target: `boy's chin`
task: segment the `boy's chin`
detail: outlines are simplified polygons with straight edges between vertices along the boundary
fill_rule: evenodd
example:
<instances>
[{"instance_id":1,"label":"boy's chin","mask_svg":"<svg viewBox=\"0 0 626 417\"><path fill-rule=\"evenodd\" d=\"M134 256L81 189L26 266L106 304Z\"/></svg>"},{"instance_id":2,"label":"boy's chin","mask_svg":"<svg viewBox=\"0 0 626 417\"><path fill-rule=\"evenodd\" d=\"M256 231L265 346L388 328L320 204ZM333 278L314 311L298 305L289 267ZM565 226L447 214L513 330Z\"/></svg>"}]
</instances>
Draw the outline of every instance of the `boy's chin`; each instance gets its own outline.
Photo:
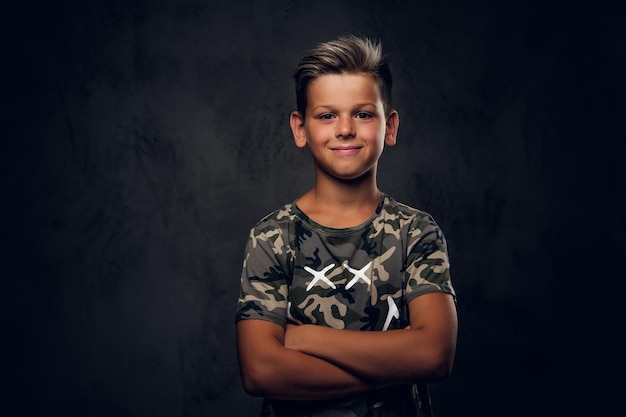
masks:
<instances>
[{"instance_id":1,"label":"boy's chin","mask_svg":"<svg viewBox=\"0 0 626 417\"><path fill-rule=\"evenodd\" d=\"M364 171L362 170L342 170L326 169L318 165L317 168L317 174L321 175L333 180L342 182L351 183L357 183L374 178L376 174L376 166L370 168Z\"/></svg>"},{"instance_id":2,"label":"boy's chin","mask_svg":"<svg viewBox=\"0 0 626 417\"><path fill-rule=\"evenodd\" d=\"M350 184L357 184L371 179L373 175L371 171L366 172L362 173L338 174L332 176L338 181Z\"/></svg>"}]
</instances>

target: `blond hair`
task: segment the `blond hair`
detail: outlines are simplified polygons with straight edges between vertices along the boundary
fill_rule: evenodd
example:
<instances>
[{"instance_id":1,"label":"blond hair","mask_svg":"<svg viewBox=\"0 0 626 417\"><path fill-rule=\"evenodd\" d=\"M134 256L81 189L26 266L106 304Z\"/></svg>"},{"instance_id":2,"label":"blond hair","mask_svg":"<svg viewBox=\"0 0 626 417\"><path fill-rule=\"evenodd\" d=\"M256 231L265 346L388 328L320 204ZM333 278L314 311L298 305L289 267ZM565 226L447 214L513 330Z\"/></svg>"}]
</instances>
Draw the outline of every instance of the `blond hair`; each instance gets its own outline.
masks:
<instances>
[{"instance_id":1,"label":"blond hair","mask_svg":"<svg viewBox=\"0 0 626 417\"><path fill-rule=\"evenodd\" d=\"M293 75L295 82L297 111L304 116L307 104L307 89L310 82L324 74L365 73L372 76L378 85L383 103L386 112L391 108L391 101L392 78L388 58L383 55L381 43L352 35L339 37L335 40L319 44L305 55L295 69Z\"/></svg>"}]
</instances>

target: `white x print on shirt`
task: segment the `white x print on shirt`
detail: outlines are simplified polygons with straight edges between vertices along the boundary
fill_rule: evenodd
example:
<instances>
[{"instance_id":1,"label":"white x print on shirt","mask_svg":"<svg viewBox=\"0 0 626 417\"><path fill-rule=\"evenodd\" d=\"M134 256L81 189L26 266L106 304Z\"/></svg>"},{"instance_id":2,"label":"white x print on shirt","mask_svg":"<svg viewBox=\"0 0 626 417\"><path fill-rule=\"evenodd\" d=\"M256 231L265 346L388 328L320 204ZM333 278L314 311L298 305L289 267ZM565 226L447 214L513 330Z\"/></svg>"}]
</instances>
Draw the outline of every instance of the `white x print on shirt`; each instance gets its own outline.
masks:
<instances>
[{"instance_id":1,"label":"white x print on shirt","mask_svg":"<svg viewBox=\"0 0 626 417\"><path fill-rule=\"evenodd\" d=\"M333 268L336 264L330 264L319 272L312 269L312 268L305 266L304 268L307 272L311 273L314 277L305 290L308 291L320 280L324 282L333 289L337 289L336 288L335 284L326 277L326 272Z\"/></svg>"},{"instance_id":2,"label":"white x print on shirt","mask_svg":"<svg viewBox=\"0 0 626 417\"><path fill-rule=\"evenodd\" d=\"M348 262L344 263L345 268L347 268L353 275L354 273L354 277L345 287L345 289L349 289L356 284L359 279L361 279L369 285L371 284L371 280L364 273L368 270L372 263L371 260L369 263L359 270L351 268L347 263Z\"/></svg>"}]
</instances>

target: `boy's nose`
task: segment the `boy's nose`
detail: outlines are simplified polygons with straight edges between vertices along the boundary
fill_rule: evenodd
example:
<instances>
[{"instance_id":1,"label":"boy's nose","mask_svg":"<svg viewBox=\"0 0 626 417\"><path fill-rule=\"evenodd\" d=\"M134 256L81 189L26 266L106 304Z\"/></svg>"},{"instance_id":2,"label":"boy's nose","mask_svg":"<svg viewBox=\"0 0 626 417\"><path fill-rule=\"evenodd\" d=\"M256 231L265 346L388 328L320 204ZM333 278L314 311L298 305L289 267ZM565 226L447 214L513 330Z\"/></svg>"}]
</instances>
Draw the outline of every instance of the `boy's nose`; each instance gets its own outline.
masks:
<instances>
[{"instance_id":1,"label":"boy's nose","mask_svg":"<svg viewBox=\"0 0 626 417\"><path fill-rule=\"evenodd\" d=\"M354 125L353 121L351 117L342 117L338 119L337 132L337 137L342 138L349 138L354 136Z\"/></svg>"}]
</instances>

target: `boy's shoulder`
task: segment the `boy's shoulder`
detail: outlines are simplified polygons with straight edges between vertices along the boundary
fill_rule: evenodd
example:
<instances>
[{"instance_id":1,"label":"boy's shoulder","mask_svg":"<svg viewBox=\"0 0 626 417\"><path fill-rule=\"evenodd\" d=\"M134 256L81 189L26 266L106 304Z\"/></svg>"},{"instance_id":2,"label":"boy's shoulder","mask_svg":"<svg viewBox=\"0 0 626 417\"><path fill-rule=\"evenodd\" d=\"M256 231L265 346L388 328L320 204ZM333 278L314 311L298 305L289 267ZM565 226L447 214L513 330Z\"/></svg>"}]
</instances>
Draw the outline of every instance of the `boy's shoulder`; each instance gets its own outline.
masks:
<instances>
[{"instance_id":1,"label":"boy's shoulder","mask_svg":"<svg viewBox=\"0 0 626 417\"><path fill-rule=\"evenodd\" d=\"M434 221L431 215L427 212L423 210L398 201L386 194L382 208L389 215L405 219L412 219L418 222L423 221L432 222Z\"/></svg>"},{"instance_id":2,"label":"boy's shoulder","mask_svg":"<svg viewBox=\"0 0 626 417\"><path fill-rule=\"evenodd\" d=\"M297 217L295 202L291 202L286 204L264 216L255 224L253 228L258 230L261 229L274 228L278 226L284 226L296 220L298 216Z\"/></svg>"},{"instance_id":3,"label":"boy's shoulder","mask_svg":"<svg viewBox=\"0 0 626 417\"><path fill-rule=\"evenodd\" d=\"M383 208L387 210L400 213L404 213L408 215L415 215L422 216L429 214L422 210L396 200L392 197L386 194L384 196Z\"/></svg>"}]
</instances>

